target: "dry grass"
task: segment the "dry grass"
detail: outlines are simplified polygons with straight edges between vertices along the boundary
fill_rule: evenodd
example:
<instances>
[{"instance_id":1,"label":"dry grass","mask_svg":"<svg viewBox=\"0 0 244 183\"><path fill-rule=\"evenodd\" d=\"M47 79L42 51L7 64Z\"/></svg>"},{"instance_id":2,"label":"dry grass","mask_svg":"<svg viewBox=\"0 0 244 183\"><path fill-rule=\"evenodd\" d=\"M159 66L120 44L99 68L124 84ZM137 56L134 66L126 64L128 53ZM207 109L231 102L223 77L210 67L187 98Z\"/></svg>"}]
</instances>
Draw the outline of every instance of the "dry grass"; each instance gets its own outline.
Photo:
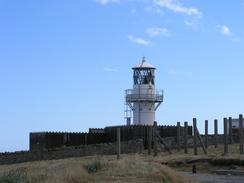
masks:
<instances>
[{"instance_id":1,"label":"dry grass","mask_svg":"<svg viewBox=\"0 0 244 183\"><path fill-rule=\"evenodd\" d=\"M0 166L0 177L10 171L15 172L23 172L26 176L26 182L36 183L41 182L64 183L101 182L102 183L116 182L119 183L125 182L138 183L136 182L145 183L153 182L156 183L179 183L192 182L189 180L179 173L178 173L167 166L161 164L160 156L156 158L156 159L150 156L135 154L137 155L123 155L121 159L117 160L115 156L84 157L82 158L72 158L60 160L42 161ZM101 169L94 173L88 173L86 166L92 163L99 161L101 164Z\"/></svg>"},{"instance_id":2,"label":"dry grass","mask_svg":"<svg viewBox=\"0 0 244 183\"><path fill-rule=\"evenodd\" d=\"M244 170L243 166L239 166L239 164L238 160L244 160L244 155L240 155L239 152L239 144L231 144L233 145L229 145L229 152L227 155L223 155L224 150L224 146L219 144L218 148L216 148L214 146L210 146L207 150L208 154L206 156L203 152L201 148L198 148L198 155L196 156L192 154L194 154L193 149L188 149L189 153L185 155L182 149L180 152L175 151L174 150L173 155L164 155L164 157L160 160L165 163L166 163L172 168L176 170L191 172L192 170L192 164L188 164L187 162L197 160L204 160L209 159L209 161L204 161L195 163L193 163L197 165L197 168L199 173L211 173L215 170L220 169L227 169L229 168L231 163L235 162L235 168L240 170ZM212 162L216 160L216 164Z\"/></svg>"},{"instance_id":3,"label":"dry grass","mask_svg":"<svg viewBox=\"0 0 244 183\"><path fill-rule=\"evenodd\" d=\"M144 154L136 154L122 155L121 159L117 161L116 156L99 156L76 158L72 158L60 160L41 161L18 164L10 165L4 165L0 166L0 183L1 183L1 176L5 175L9 172L16 172L21 173L26 176L26 182L33 183L49 183L47 182L56 183L78 183L93 182L110 183L114 182L121 183L125 182L128 183L147 183L151 182L158 183L190 183L193 181L188 179L178 172L172 169L182 170L190 172L191 170L191 165L186 164L185 162L191 160L205 158L214 158L218 159L229 158L233 158L244 159L244 155L239 155L238 151L239 145L230 145L229 155L224 157L222 156L223 150L223 146L219 146L219 148L209 147L208 150L208 155L204 155L201 149L199 147L199 156L193 156L193 149L189 149L189 154L184 154L183 151L178 152L174 151L172 156L167 153L159 153L157 157L149 156L144 151ZM94 162L99 162L101 169L92 173L88 173L87 166L93 165ZM209 164L202 164L197 165L199 171L207 172L211 168ZM162 164L166 161L173 169Z\"/></svg>"}]
</instances>

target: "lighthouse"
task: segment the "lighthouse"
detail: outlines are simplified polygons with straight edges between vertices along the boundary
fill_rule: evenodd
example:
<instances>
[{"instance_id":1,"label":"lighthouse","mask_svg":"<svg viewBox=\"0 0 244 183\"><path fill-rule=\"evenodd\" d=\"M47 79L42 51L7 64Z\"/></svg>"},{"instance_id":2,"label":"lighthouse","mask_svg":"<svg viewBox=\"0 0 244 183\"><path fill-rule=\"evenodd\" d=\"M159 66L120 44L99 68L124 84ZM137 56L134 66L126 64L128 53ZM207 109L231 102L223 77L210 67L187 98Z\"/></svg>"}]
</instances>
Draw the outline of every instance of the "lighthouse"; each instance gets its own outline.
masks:
<instances>
[{"instance_id":1,"label":"lighthouse","mask_svg":"<svg viewBox=\"0 0 244 183\"><path fill-rule=\"evenodd\" d=\"M131 114L133 114L133 124L136 125L153 125L153 124L155 120L155 112L160 105L163 101L163 90L157 90L155 87L155 72L156 68L150 64L146 62L145 58L143 57L142 61L134 67L132 68L133 72L133 89L129 89L125 90L125 116L128 126L131 122Z\"/></svg>"}]
</instances>

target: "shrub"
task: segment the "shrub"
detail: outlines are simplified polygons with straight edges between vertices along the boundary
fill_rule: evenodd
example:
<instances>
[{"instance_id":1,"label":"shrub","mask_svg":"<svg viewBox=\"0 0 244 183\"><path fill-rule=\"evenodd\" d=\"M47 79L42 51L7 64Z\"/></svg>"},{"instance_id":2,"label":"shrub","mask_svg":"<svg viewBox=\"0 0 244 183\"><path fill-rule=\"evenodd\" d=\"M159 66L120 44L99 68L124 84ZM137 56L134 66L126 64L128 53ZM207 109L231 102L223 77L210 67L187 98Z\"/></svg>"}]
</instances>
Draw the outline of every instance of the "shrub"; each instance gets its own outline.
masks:
<instances>
[{"instance_id":1,"label":"shrub","mask_svg":"<svg viewBox=\"0 0 244 183\"><path fill-rule=\"evenodd\" d=\"M94 173L101 169L102 167L102 163L100 161L96 160L90 163L91 164L86 165L86 170L87 168L88 173Z\"/></svg>"}]
</instances>

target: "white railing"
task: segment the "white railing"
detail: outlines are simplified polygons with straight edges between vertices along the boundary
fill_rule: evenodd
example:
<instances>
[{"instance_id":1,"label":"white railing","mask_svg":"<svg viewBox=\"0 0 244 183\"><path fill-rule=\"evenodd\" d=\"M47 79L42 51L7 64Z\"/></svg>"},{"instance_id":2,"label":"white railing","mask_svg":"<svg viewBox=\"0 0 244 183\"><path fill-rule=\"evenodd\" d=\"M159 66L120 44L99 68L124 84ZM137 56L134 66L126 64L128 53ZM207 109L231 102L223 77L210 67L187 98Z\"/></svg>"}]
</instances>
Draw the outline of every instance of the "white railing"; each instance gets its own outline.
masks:
<instances>
[{"instance_id":1,"label":"white railing","mask_svg":"<svg viewBox=\"0 0 244 183\"><path fill-rule=\"evenodd\" d=\"M133 93L133 90L131 89L129 89L125 91L125 97L127 102L143 101L147 101L162 102L163 100L163 90L153 90L153 92L149 90L148 93L142 92L144 93Z\"/></svg>"}]
</instances>

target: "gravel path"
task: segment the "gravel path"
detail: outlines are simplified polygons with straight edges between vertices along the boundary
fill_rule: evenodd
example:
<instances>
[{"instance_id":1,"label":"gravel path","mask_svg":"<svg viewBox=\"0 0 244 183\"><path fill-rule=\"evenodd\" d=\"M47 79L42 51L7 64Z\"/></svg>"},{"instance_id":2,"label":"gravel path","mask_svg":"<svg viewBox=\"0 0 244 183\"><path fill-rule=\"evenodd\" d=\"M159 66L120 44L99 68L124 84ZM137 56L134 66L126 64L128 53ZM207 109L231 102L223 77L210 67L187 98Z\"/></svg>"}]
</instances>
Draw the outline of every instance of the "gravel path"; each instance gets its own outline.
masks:
<instances>
[{"instance_id":1,"label":"gravel path","mask_svg":"<svg viewBox=\"0 0 244 183\"><path fill-rule=\"evenodd\" d=\"M202 183L244 183L244 176L240 176L224 175L207 174L203 174L199 173L201 174L197 173L199 174L194 174L187 172L183 172L181 173L189 177Z\"/></svg>"}]
</instances>

